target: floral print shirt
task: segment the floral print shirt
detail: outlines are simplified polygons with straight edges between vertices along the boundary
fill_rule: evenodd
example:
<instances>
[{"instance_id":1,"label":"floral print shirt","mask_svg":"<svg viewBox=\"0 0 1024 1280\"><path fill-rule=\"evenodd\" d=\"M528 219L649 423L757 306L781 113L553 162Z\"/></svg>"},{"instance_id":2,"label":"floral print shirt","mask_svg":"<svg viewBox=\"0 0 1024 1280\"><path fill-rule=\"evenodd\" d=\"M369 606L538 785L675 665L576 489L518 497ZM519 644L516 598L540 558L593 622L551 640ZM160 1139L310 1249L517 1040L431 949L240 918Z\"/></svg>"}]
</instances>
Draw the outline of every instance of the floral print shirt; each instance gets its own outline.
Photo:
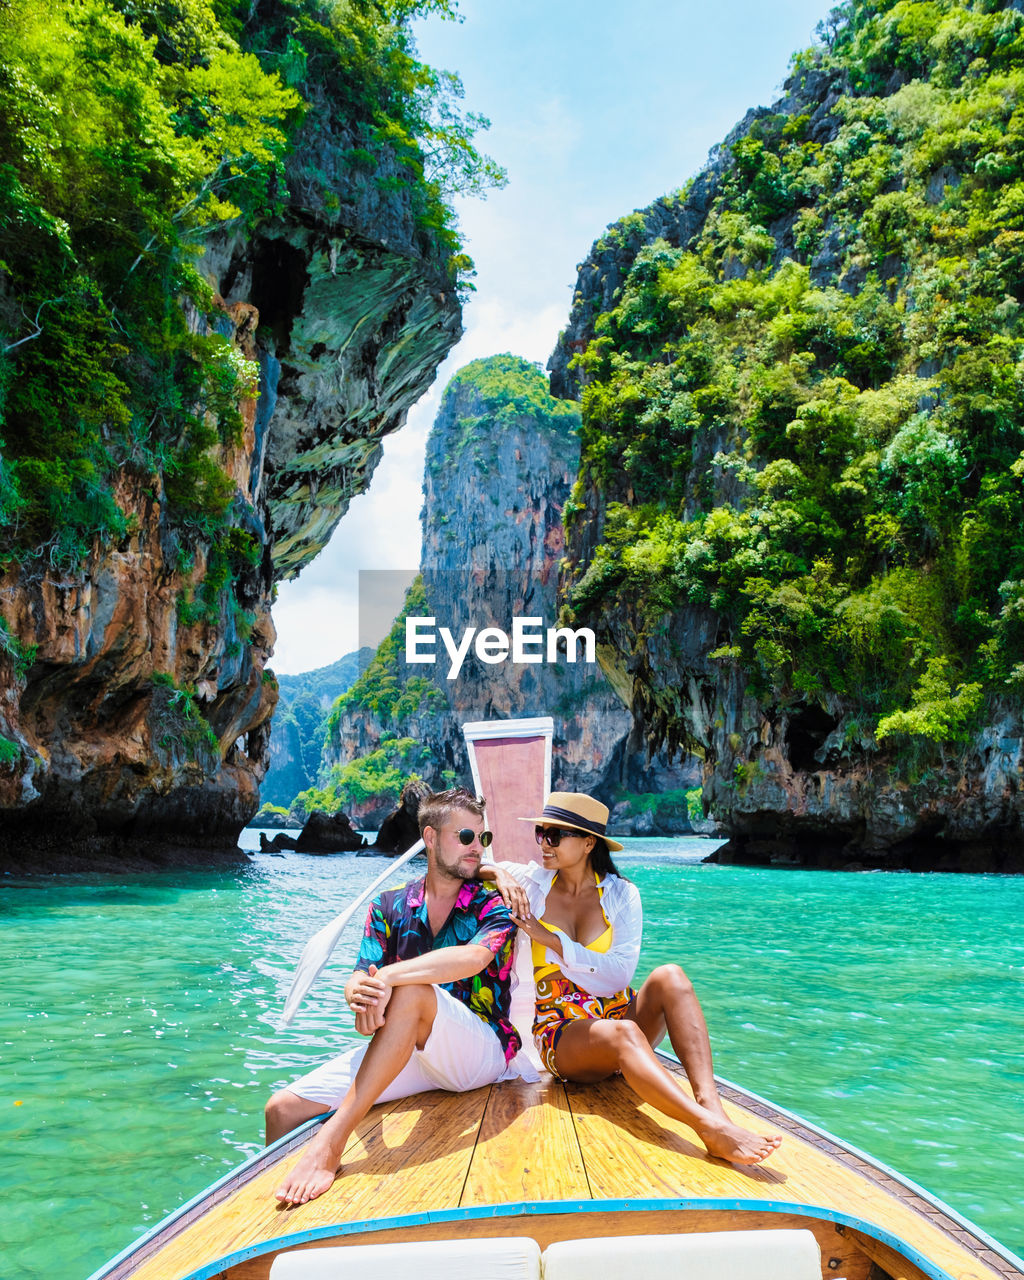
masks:
<instances>
[{"instance_id":1,"label":"floral print shirt","mask_svg":"<svg viewBox=\"0 0 1024 1280\"><path fill-rule=\"evenodd\" d=\"M471 977L439 985L491 1026L502 1046L507 1061L511 1061L522 1045L520 1038L509 1019L513 949L517 927L499 895L481 881L464 881L451 912L436 936L430 931L425 894L424 878L381 893L371 903L355 968L366 973L371 964L382 966L446 947L473 944L485 946L495 957L481 972Z\"/></svg>"}]
</instances>

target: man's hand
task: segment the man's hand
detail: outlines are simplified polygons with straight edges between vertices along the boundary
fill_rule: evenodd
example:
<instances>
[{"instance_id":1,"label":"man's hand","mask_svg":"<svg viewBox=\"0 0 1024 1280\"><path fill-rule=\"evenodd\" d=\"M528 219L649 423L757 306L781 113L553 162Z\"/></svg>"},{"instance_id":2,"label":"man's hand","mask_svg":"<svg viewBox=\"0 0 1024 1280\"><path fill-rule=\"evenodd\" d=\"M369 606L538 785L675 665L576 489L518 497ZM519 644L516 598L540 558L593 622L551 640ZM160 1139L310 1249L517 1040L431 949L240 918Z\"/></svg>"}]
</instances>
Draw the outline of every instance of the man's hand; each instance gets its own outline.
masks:
<instances>
[{"instance_id":1,"label":"man's hand","mask_svg":"<svg viewBox=\"0 0 1024 1280\"><path fill-rule=\"evenodd\" d=\"M384 1012L391 995L392 988L381 975L376 965L371 964L368 973L358 971L352 975L345 987L345 999L355 1014L355 1028L358 1034L370 1036L384 1024Z\"/></svg>"},{"instance_id":2,"label":"man's hand","mask_svg":"<svg viewBox=\"0 0 1024 1280\"><path fill-rule=\"evenodd\" d=\"M375 1009L370 1009L356 1014L355 1021L355 1029L358 1034L369 1037L373 1036L378 1029L383 1026L385 1021L383 1012Z\"/></svg>"}]
</instances>

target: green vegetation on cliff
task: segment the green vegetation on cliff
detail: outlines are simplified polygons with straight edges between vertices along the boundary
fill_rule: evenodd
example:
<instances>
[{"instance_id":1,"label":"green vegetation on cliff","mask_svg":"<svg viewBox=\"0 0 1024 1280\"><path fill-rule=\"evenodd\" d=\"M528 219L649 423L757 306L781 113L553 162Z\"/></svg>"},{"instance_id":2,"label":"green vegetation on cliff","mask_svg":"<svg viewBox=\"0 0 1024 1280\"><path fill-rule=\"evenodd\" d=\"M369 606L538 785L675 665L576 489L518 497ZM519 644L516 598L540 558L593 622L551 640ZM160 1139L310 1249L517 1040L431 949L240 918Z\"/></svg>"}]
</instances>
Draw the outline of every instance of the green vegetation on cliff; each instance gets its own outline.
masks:
<instances>
[{"instance_id":1,"label":"green vegetation on cliff","mask_svg":"<svg viewBox=\"0 0 1024 1280\"><path fill-rule=\"evenodd\" d=\"M52 563L73 564L88 550L94 536L123 537L126 523L110 492L110 477L130 465L162 476L168 502L181 520L203 526L224 516L234 491L210 453L216 445L236 439L242 426L237 403L255 374L221 335L194 333L180 304L184 297L206 314L214 301L193 267L197 240L210 226L254 211L280 173L286 145L285 122L300 100L221 31L210 7L199 0L176 8L119 7L101 0L77 4L5 0L0 9L5 32L0 77L0 421L4 466L0 494L0 532L9 554L45 554Z\"/></svg>"},{"instance_id":2,"label":"green vegetation on cliff","mask_svg":"<svg viewBox=\"0 0 1024 1280\"><path fill-rule=\"evenodd\" d=\"M576 473L579 454L579 406L552 396L547 379L540 365L508 353L471 361L452 376L445 390L435 429L427 443L425 490L425 537L441 540L456 552L452 565L463 564L460 544L468 540L478 547L488 545L496 568L509 541L507 504L499 503L495 475L530 475L542 456L553 474ZM459 489L472 474L486 505L487 521L474 520L468 529Z\"/></svg>"},{"instance_id":3,"label":"green vegetation on cliff","mask_svg":"<svg viewBox=\"0 0 1024 1280\"><path fill-rule=\"evenodd\" d=\"M418 14L453 14L449 0L86 0L0 0L0 560L41 558L63 567L79 561L97 537L114 541L131 532L110 488L123 468L149 478L174 525L207 540L229 520L235 489L218 462L218 449L240 439L239 397L256 395L256 369L222 335L231 328L194 263L209 235L232 224L254 225L292 203L337 211L337 182L311 164L302 170L302 192L287 192L285 163L292 139L312 121L328 140L343 139L348 174L404 191L427 253L458 282L472 266L461 252L450 206L451 196L503 181L503 174L471 145L481 117L459 114L459 80L419 63L407 24Z\"/></svg>"},{"instance_id":4,"label":"green vegetation on cliff","mask_svg":"<svg viewBox=\"0 0 1024 1280\"><path fill-rule=\"evenodd\" d=\"M826 47L797 56L785 109L760 112L727 149L715 197L698 238L684 250L659 240L638 251L613 309L597 319L594 338L582 356L583 465L578 496L595 484L609 499L602 541L571 596L582 613L629 598L653 630L667 611L701 605L719 616L718 662L740 665L761 700L831 703L862 713L858 731L944 742L960 737L987 704L1024 695L1024 66L1024 18L1015 8L984 0L853 0L834 11L822 32ZM813 114L830 88L833 128ZM616 244L638 229L623 223Z\"/></svg>"},{"instance_id":5,"label":"green vegetation on cliff","mask_svg":"<svg viewBox=\"0 0 1024 1280\"><path fill-rule=\"evenodd\" d=\"M455 398L468 389L477 394L480 414L462 417L458 431L448 442L443 461L436 456L430 461L435 470L446 464L456 464L468 447L476 446L478 466L485 464L479 446L488 439L496 443L503 426L532 420L540 434L567 433L578 428L579 410L574 403L560 400L551 395L546 378L538 365L516 355L505 354L474 360L461 368L450 380L445 392L446 398Z\"/></svg>"},{"instance_id":6,"label":"green vegetation on cliff","mask_svg":"<svg viewBox=\"0 0 1024 1280\"><path fill-rule=\"evenodd\" d=\"M427 607L422 578L418 575L407 592L404 604L388 635L380 644L365 671L335 702L325 724L325 735L328 742L336 736L343 715L365 711L372 714L386 730L397 730L411 716L420 711L442 709L448 704L444 694L429 678L416 676L401 681L398 674L404 665L405 621L408 616L423 616Z\"/></svg>"},{"instance_id":7,"label":"green vegetation on cliff","mask_svg":"<svg viewBox=\"0 0 1024 1280\"><path fill-rule=\"evenodd\" d=\"M371 801L385 801L397 806L404 784L421 776L415 770L431 766L429 752L413 738L401 738L385 735L379 748L344 765L334 765L328 770L321 784L299 794L291 804L290 815L303 822L315 809L332 815L353 804L358 805Z\"/></svg>"},{"instance_id":8,"label":"green vegetation on cliff","mask_svg":"<svg viewBox=\"0 0 1024 1280\"><path fill-rule=\"evenodd\" d=\"M404 665L399 656L404 653L406 617L423 615L426 605L422 578L417 576L407 593L403 607L388 636L381 642L363 673L336 699L324 724L324 747L327 752L337 748L342 720L347 716L371 720L381 727L379 741L371 749L343 764L322 765L316 786L296 796L290 812L301 820L315 808L332 814L350 805L378 799L396 803L406 782L420 777L418 770L431 771L430 751L417 739L404 734L410 717L447 707L445 694L427 678L415 676L403 681L398 676Z\"/></svg>"},{"instance_id":9,"label":"green vegetation on cliff","mask_svg":"<svg viewBox=\"0 0 1024 1280\"><path fill-rule=\"evenodd\" d=\"M152 678L154 689L153 709L151 713L157 721L156 745L161 752L169 754L181 749L187 759L195 761L218 750L219 743L215 733L202 714L193 689L177 687L171 674L157 671Z\"/></svg>"}]
</instances>

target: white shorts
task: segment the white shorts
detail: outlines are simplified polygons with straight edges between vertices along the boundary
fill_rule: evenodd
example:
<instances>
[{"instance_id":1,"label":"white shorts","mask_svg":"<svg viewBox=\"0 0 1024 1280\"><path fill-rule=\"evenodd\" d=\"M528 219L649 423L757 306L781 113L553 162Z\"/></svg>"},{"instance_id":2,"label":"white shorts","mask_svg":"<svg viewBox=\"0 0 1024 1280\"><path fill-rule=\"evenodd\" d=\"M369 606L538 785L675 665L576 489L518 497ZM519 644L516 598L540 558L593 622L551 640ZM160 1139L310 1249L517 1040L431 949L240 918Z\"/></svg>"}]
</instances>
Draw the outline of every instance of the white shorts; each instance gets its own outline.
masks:
<instances>
[{"instance_id":1,"label":"white shorts","mask_svg":"<svg viewBox=\"0 0 1024 1280\"><path fill-rule=\"evenodd\" d=\"M434 986L438 1010L423 1050L414 1049L410 1060L394 1080L378 1097L377 1102L388 1101L431 1089L442 1089L454 1092L471 1090L497 1081L507 1074L507 1066L503 1050L495 1032L465 1005L440 987ZM305 1099L335 1108L347 1094L369 1044L350 1049L286 1086L289 1091Z\"/></svg>"}]
</instances>

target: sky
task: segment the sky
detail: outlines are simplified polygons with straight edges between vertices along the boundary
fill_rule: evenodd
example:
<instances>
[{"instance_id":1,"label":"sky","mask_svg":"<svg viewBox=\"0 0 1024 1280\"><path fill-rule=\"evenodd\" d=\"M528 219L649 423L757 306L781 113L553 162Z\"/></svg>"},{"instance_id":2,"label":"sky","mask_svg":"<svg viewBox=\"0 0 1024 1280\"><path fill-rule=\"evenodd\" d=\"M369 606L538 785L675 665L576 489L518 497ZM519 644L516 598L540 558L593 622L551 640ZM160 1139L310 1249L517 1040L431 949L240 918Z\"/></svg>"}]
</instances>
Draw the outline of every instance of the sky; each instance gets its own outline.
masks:
<instances>
[{"instance_id":1,"label":"sky","mask_svg":"<svg viewBox=\"0 0 1024 1280\"><path fill-rule=\"evenodd\" d=\"M359 615L359 571L393 571L397 583L414 574L419 563L421 490L425 444L445 386L456 370L481 357L508 352L545 364L570 311L577 266L609 224L681 186L704 166L708 153L753 106L769 105L781 95L791 55L812 43L815 26L828 12L829 0L630 0L461 0L459 24L431 18L414 27L420 56L428 65L459 73L465 86L464 108L488 116L492 128L477 137L478 146L508 170L508 187L456 205L463 240L476 265L475 291L463 312L464 336L442 365L432 388L410 412L405 427L385 439L384 454L367 492L354 499L328 547L292 582L281 583L273 613L278 635L272 666L278 673L297 673L330 664L365 643L378 643L384 633Z\"/></svg>"}]
</instances>

